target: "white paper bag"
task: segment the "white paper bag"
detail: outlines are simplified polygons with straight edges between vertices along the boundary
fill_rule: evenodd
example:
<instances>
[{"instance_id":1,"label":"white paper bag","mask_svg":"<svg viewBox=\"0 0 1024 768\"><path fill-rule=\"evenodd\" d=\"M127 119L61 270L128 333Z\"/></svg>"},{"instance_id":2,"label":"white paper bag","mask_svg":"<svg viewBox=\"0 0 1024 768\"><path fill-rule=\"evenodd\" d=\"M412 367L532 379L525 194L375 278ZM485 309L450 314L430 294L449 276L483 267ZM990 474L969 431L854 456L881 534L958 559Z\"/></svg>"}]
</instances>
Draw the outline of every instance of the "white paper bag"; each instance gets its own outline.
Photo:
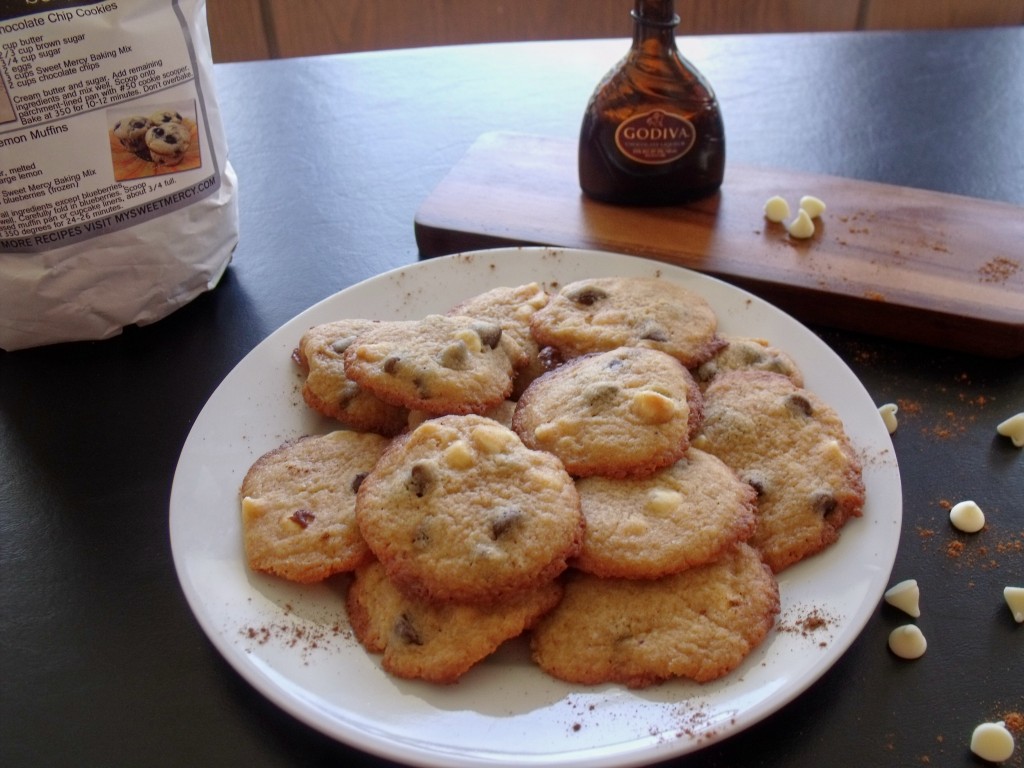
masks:
<instances>
[{"instance_id":1,"label":"white paper bag","mask_svg":"<svg viewBox=\"0 0 1024 768\"><path fill-rule=\"evenodd\" d=\"M238 239L237 180L227 158L227 148L214 91L205 1L195 0L0 0L0 277L0 348L10 350L65 341L104 338L119 334L125 325L153 323L216 285L226 268Z\"/></svg>"}]
</instances>

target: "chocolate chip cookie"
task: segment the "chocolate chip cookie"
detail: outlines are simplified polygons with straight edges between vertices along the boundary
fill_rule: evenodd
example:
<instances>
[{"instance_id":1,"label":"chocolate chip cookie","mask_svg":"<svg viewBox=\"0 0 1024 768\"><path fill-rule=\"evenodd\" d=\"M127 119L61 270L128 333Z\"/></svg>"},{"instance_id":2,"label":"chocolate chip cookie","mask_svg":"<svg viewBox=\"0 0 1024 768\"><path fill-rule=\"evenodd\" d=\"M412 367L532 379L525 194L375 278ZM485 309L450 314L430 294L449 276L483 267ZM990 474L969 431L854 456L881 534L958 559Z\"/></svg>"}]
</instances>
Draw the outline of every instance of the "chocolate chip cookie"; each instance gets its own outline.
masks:
<instances>
[{"instance_id":1,"label":"chocolate chip cookie","mask_svg":"<svg viewBox=\"0 0 1024 768\"><path fill-rule=\"evenodd\" d=\"M720 677L735 669L762 641L773 626L780 606L777 581L754 549L741 542L714 562L656 580L607 579L574 571L559 605L539 622L532 635L533 659L553 677L572 683L594 685L612 682L638 688L679 676L703 683Z\"/></svg>"},{"instance_id":2,"label":"chocolate chip cookie","mask_svg":"<svg viewBox=\"0 0 1024 768\"><path fill-rule=\"evenodd\" d=\"M438 603L407 597L390 582L382 565L374 561L357 569L346 599L347 612L355 635L368 651L382 654L382 666L388 672L398 677L444 684L454 683L472 667L495 651L503 642L519 635L559 602L563 590L559 582L551 581L496 604L472 605L449 602Z\"/></svg>"},{"instance_id":3,"label":"chocolate chip cookie","mask_svg":"<svg viewBox=\"0 0 1024 768\"><path fill-rule=\"evenodd\" d=\"M507 334L520 344L527 356L529 362L517 371L511 398L516 399L531 381L547 371L547 364L539 345L532 335L529 322L534 314L548 303L548 292L537 282L521 285L497 287L459 303L450 310L448 314L469 316L498 323Z\"/></svg>"},{"instance_id":4,"label":"chocolate chip cookie","mask_svg":"<svg viewBox=\"0 0 1024 768\"><path fill-rule=\"evenodd\" d=\"M480 413L499 404L511 394L515 370L527 364L527 357L520 345L495 322L463 316L430 315L420 320L383 322L363 331L344 352L345 375L381 399L393 405L434 414Z\"/></svg>"},{"instance_id":5,"label":"chocolate chip cookie","mask_svg":"<svg viewBox=\"0 0 1024 768\"><path fill-rule=\"evenodd\" d=\"M365 539L397 587L406 595L422 599L488 603L537 586L558 576L577 552L584 528L575 484L555 456L527 448L513 431L490 419L472 414L437 417L396 438L360 486L357 502L357 521Z\"/></svg>"},{"instance_id":6,"label":"chocolate chip cookie","mask_svg":"<svg viewBox=\"0 0 1024 768\"><path fill-rule=\"evenodd\" d=\"M375 432L388 436L393 436L404 430L408 417L408 410L385 402L361 387L345 374L344 352L355 340L359 334L376 325L376 321L361 319L347 319L318 325L309 329L302 337L293 355L296 362L306 374L302 389L303 398L309 407L354 429Z\"/></svg>"},{"instance_id":7,"label":"chocolate chip cookie","mask_svg":"<svg viewBox=\"0 0 1024 768\"><path fill-rule=\"evenodd\" d=\"M655 278L610 277L582 280L568 284L551 297L547 305L532 316L531 323L532 333L541 345L549 345L559 350L566 358L625 346L636 346L659 350L671 355L688 367L695 367L710 358L722 343L717 334L717 317L705 298L677 283Z\"/></svg>"},{"instance_id":8,"label":"chocolate chip cookie","mask_svg":"<svg viewBox=\"0 0 1024 768\"><path fill-rule=\"evenodd\" d=\"M339 430L323 436L308 436L289 441L260 457L247 472L240 488L243 538L247 561L253 570L304 583L320 581L334 574L351 570L369 558L370 554L356 523L355 506L357 489L365 476L374 466L389 441L380 435Z\"/></svg>"},{"instance_id":9,"label":"chocolate chip cookie","mask_svg":"<svg viewBox=\"0 0 1024 768\"><path fill-rule=\"evenodd\" d=\"M735 371L715 378L705 392L705 420L698 446L718 456L757 491L757 527L750 541L776 573L837 541L840 530L850 518L863 514L864 490L861 464L835 411L813 393L780 374L763 371Z\"/></svg>"},{"instance_id":10,"label":"chocolate chip cookie","mask_svg":"<svg viewBox=\"0 0 1024 768\"><path fill-rule=\"evenodd\" d=\"M749 485L741 481L729 467L712 455L691 447L680 460L648 477L640 479L585 478L577 481L586 527L581 552L573 562L575 567L602 577L657 578L712 561L737 542L749 539L755 528L755 493Z\"/></svg>"},{"instance_id":11,"label":"chocolate chip cookie","mask_svg":"<svg viewBox=\"0 0 1024 768\"><path fill-rule=\"evenodd\" d=\"M643 476L676 462L685 452L701 420L701 394L689 371L677 360L664 352L640 347L624 347L615 350L576 357L532 382L518 402L512 425L528 447L552 452L574 476L602 475L612 477Z\"/></svg>"},{"instance_id":12,"label":"chocolate chip cookie","mask_svg":"<svg viewBox=\"0 0 1024 768\"><path fill-rule=\"evenodd\" d=\"M725 337L726 346L721 349L709 360L701 365L695 372L695 376L701 386L706 387L715 376L734 370L766 370L787 376L798 386L803 386L804 382L802 373L799 367L789 354L763 339L747 337Z\"/></svg>"}]
</instances>

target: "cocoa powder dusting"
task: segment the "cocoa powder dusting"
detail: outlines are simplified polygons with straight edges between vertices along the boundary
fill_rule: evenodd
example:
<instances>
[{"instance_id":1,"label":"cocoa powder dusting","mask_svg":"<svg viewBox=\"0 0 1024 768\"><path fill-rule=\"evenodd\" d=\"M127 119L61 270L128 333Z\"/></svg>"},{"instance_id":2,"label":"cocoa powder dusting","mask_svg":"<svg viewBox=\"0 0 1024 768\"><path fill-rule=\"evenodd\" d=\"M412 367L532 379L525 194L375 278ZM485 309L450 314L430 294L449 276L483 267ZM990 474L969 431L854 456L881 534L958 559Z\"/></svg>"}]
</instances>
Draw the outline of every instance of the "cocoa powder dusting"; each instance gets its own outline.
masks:
<instances>
[{"instance_id":1,"label":"cocoa powder dusting","mask_svg":"<svg viewBox=\"0 0 1024 768\"><path fill-rule=\"evenodd\" d=\"M1020 262L1003 256L999 256L990 260L980 267L978 271L979 277L979 282L986 283L1005 283L1016 274L1022 268Z\"/></svg>"},{"instance_id":2,"label":"cocoa powder dusting","mask_svg":"<svg viewBox=\"0 0 1024 768\"><path fill-rule=\"evenodd\" d=\"M316 651L330 649L335 640L352 640L351 628L339 621L332 624L316 624L294 621L273 621L254 626L245 626L240 629L240 633L251 645L246 650L250 653L257 646L264 646L273 642L284 647L297 649L300 653L304 663L308 665L311 655ZM285 606L285 614L291 613L290 606Z\"/></svg>"},{"instance_id":3,"label":"cocoa powder dusting","mask_svg":"<svg viewBox=\"0 0 1024 768\"><path fill-rule=\"evenodd\" d=\"M796 607L781 617L775 627L778 632L798 634L803 638L816 639L819 647L827 647L829 637L821 637L820 634L830 630L837 618L830 615L822 608L813 606Z\"/></svg>"},{"instance_id":4,"label":"cocoa powder dusting","mask_svg":"<svg viewBox=\"0 0 1024 768\"><path fill-rule=\"evenodd\" d=\"M716 735L716 731L709 727L709 719L707 714L702 708L678 707L676 713L678 720L678 726L675 734L676 738L703 739L710 739Z\"/></svg>"},{"instance_id":5,"label":"cocoa powder dusting","mask_svg":"<svg viewBox=\"0 0 1024 768\"><path fill-rule=\"evenodd\" d=\"M1016 736L1024 735L1024 713L1016 711L1012 711L1003 716L1004 723L1007 729Z\"/></svg>"},{"instance_id":6,"label":"cocoa powder dusting","mask_svg":"<svg viewBox=\"0 0 1024 768\"><path fill-rule=\"evenodd\" d=\"M979 534L964 535L951 531L951 538L942 540L939 544L944 555L959 568L974 568L986 571L999 569L1006 558L1020 558L1024 553L1024 530L1016 531L995 530L987 524ZM919 525L916 529L919 538L923 544L927 543L938 535L936 531ZM939 499L935 504L946 512L953 507L953 502L947 499Z\"/></svg>"},{"instance_id":7,"label":"cocoa powder dusting","mask_svg":"<svg viewBox=\"0 0 1024 768\"><path fill-rule=\"evenodd\" d=\"M1018 744L1010 758L1001 764L1010 768L1021 768L1024 764L1024 751L1020 747L1019 742L1024 733L1024 713L1019 710L1001 711L997 709L987 719L991 721L1002 721L1007 730L1011 733Z\"/></svg>"},{"instance_id":8,"label":"cocoa powder dusting","mask_svg":"<svg viewBox=\"0 0 1024 768\"><path fill-rule=\"evenodd\" d=\"M957 392L950 391L943 386L943 392L956 399L956 407L948 407L929 416L926 424L923 420L919 427L922 434L944 441L964 436L980 417L989 418L983 411L996 402L996 398L989 395L974 393L963 389ZM901 418L913 421L925 415L924 408L920 402L902 398L896 400ZM953 378L958 387L972 387L972 381L968 374L962 373Z\"/></svg>"},{"instance_id":9,"label":"cocoa powder dusting","mask_svg":"<svg viewBox=\"0 0 1024 768\"><path fill-rule=\"evenodd\" d=\"M898 399L897 401L901 414L906 415L916 415L921 413L922 407L920 403L912 400L904 399Z\"/></svg>"}]
</instances>

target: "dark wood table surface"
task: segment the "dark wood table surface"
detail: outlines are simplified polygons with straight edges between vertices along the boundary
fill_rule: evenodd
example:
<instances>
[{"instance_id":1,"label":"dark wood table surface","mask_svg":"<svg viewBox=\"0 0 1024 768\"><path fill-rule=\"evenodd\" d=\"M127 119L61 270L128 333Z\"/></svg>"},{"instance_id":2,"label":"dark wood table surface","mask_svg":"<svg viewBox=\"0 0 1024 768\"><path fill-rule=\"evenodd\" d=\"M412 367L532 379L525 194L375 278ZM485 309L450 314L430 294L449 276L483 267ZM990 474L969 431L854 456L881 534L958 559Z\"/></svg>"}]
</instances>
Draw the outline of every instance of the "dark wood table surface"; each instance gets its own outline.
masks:
<instances>
[{"instance_id":1,"label":"dark wood table surface","mask_svg":"<svg viewBox=\"0 0 1024 768\"><path fill-rule=\"evenodd\" d=\"M418 260L412 222L418 206L481 133L508 130L574 139L585 102L597 80L625 50L626 40L446 48L217 65L216 78L232 159L240 178L241 242L221 286L157 324L108 340L0 354L0 763L7 766L377 766L389 763L323 736L262 697L220 656L192 616L176 577L168 533L168 498L179 452L202 405L233 366L274 329L322 298L376 274ZM672 763L689 766L981 766L967 748L974 725L1024 711L1024 632L1002 602L1003 586L1024 586L1024 453L995 432L996 423L1024 409L1024 361L989 359L821 328L820 333L861 379L877 403L901 402L900 427L893 439L903 481L904 524L891 582L914 577L921 583L927 654L912 663L891 656L885 639L904 616L881 604L849 650L801 697L739 734ZM726 115L730 161L904 185L1024 205L1024 28L943 32L816 34L680 38L681 48L714 83ZM948 505L974 498L990 516L988 529L972 537L948 524ZM1022 766L1024 732L1008 765Z\"/></svg>"}]
</instances>

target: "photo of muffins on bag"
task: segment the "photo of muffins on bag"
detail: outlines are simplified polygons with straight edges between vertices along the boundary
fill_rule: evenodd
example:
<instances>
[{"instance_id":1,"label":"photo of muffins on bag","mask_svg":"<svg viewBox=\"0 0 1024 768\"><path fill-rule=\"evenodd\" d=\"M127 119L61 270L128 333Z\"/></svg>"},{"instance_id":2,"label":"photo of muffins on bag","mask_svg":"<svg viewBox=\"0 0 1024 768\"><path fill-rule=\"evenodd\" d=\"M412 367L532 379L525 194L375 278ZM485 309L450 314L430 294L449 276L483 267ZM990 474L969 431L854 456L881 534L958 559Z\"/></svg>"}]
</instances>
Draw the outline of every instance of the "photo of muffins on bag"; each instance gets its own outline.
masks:
<instances>
[{"instance_id":1,"label":"photo of muffins on bag","mask_svg":"<svg viewBox=\"0 0 1024 768\"><path fill-rule=\"evenodd\" d=\"M115 181L121 181L136 179L171 172L195 169L202 165L194 103L154 105L154 109L148 114L111 115L110 146ZM133 108L138 111L137 103Z\"/></svg>"}]
</instances>

